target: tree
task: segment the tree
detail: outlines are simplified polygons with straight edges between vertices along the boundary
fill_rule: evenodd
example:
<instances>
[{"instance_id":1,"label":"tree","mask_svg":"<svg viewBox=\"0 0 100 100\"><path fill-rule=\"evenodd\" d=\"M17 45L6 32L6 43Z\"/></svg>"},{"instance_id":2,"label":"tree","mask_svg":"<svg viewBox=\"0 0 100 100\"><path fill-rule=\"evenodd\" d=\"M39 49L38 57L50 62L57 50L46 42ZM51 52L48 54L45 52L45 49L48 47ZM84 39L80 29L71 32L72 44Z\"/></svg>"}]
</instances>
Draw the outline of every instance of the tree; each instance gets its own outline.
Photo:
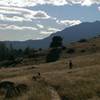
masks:
<instances>
[{"instance_id":1,"label":"tree","mask_svg":"<svg viewBox=\"0 0 100 100\"><path fill-rule=\"evenodd\" d=\"M75 53L75 49L73 48L69 48L67 51L67 53L71 54Z\"/></svg>"},{"instance_id":2,"label":"tree","mask_svg":"<svg viewBox=\"0 0 100 100\"><path fill-rule=\"evenodd\" d=\"M52 62L56 61L60 58L61 50L60 48L53 48L55 49L51 49L46 58L46 62Z\"/></svg>"},{"instance_id":3,"label":"tree","mask_svg":"<svg viewBox=\"0 0 100 100\"><path fill-rule=\"evenodd\" d=\"M61 36L54 36L52 39L52 41L50 45L50 48L54 48L61 47L63 43L62 42L63 40Z\"/></svg>"},{"instance_id":4,"label":"tree","mask_svg":"<svg viewBox=\"0 0 100 100\"><path fill-rule=\"evenodd\" d=\"M16 56L19 56L17 55L16 54L16 49L15 51L12 44L10 44L8 57L8 60L15 61Z\"/></svg>"},{"instance_id":5,"label":"tree","mask_svg":"<svg viewBox=\"0 0 100 100\"><path fill-rule=\"evenodd\" d=\"M37 50L36 50L32 48L27 47L24 51L24 55L29 58L37 58L38 57L37 54Z\"/></svg>"},{"instance_id":6,"label":"tree","mask_svg":"<svg viewBox=\"0 0 100 100\"><path fill-rule=\"evenodd\" d=\"M5 60L7 58L8 50L8 49L5 44L6 43L0 42L0 60Z\"/></svg>"},{"instance_id":7,"label":"tree","mask_svg":"<svg viewBox=\"0 0 100 100\"><path fill-rule=\"evenodd\" d=\"M25 47L24 54L25 56L29 56L30 54L30 48L28 46L26 49Z\"/></svg>"},{"instance_id":8,"label":"tree","mask_svg":"<svg viewBox=\"0 0 100 100\"><path fill-rule=\"evenodd\" d=\"M58 48L63 46L63 41L62 43L63 40L61 36L54 36L52 39L52 41L50 45L51 50L49 52L46 58L46 62L52 62L56 61L60 58L61 50L63 48Z\"/></svg>"}]
</instances>

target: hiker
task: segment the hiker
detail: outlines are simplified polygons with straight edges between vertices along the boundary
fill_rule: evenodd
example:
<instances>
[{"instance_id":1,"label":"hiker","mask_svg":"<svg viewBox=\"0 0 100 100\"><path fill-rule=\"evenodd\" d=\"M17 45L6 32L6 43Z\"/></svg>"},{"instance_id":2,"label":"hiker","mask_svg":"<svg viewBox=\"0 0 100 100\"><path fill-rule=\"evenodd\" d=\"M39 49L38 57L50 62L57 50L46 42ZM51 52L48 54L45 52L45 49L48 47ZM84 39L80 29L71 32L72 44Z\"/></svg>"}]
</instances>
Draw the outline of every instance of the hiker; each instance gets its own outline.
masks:
<instances>
[{"instance_id":1,"label":"hiker","mask_svg":"<svg viewBox=\"0 0 100 100\"><path fill-rule=\"evenodd\" d=\"M69 60L69 69L72 69L73 65L72 60Z\"/></svg>"},{"instance_id":2,"label":"hiker","mask_svg":"<svg viewBox=\"0 0 100 100\"><path fill-rule=\"evenodd\" d=\"M40 72L38 72L38 76L40 76Z\"/></svg>"}]
</instances>

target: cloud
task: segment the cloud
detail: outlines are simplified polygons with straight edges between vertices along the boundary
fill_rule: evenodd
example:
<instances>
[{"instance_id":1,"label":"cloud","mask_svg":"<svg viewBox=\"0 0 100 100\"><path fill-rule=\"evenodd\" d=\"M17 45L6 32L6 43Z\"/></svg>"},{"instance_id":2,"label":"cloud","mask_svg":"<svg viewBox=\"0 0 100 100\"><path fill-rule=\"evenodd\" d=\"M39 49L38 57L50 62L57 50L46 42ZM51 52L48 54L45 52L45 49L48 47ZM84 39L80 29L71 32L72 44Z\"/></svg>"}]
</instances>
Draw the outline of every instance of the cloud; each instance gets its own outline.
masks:
<instances>
[{"instance_id":1,"label":"cloud","mask_svg":"<svg viewBox=\"0 0 100 100\"><path fill-rule=\"evenodd\" d=\"M76 25L81 23L81 21L79 20L57 20L56 23L61 24L67 26L67 27Z\"/></svg>"},{"instance_id":2,"label":"cloud","mask_svg":"<svg viewBox=\"0 0 100 100\"><path fill-rule=\"evenodd\" d=\"M41 29L45 28L44 27L43 25L39 24L37 24L37 27Z\"/></svg>"},{"instance_id":3,"label":"cloud","mask_svg":"<svg viewBox=\"0 0 100 100\"><path fill-rule=\"evenodd\" d=\"M100 7L98 7L99 12L100 11Z\"/></svg>"},{"instance_id":4,"label":"cloud","mask_svg":"<svg viewBox=\"0 0 100 100\"><path fill-rule=\"evenodd\" d=\"M53 33L52 31L41 31L40 34L43 35L49 35Z\"/></svg>"},{"instance_id":5,"label":"cloud","mask_svg":"<svg viewBox=\"0 0 100 100\"><path fill-rule=\"evenodd\" d=\"M10 17L6 15L0 14L0 20L5 21L20 21L18 22L27 21L31 21L31 19L27 19L22 17L16 16L10 16Z\"/></svg>"},{"instance_id":6,"label":"cloud","mask_svg":"<svg viewBox=\"0 0 100 100\"><path fill-rule=\"evenodd\" d=\"M97 4L97 1L96 3L97 0L65 0L69 2L68 4L74 5L72 4L78 4L82 6L89 6L93 4ZM98 2L99 4L100 2L100 1Z\"/></svg>"},{"instance_id":7,"label":"cloud","mask_svg":"<svg viewBox=\"0 0 100 100\"><path fill-rule=\"evenodd\" d=\"M48 31L57 32L58 31L62 31L60 29L54 28L48 28Z\"/></svg>"},{"instance_id":8,"label":"cloud","mask_svg":"<svg viewBox=\"0 0 100 100\"><path fill-rule=\"evenodd\" d=\"M41 5L48 4L57 5L55 6L63 5L67 4L67 1L65 0L0 0L0 5L13 6L22 7L31 6L35 6L39 4Z\"/></svg>"},{"instance_id":9,"label":"cloud","mask_svg":"<svg viewBox=\"0 0 100 100\"><path fill-rule=\"evenodd\" d=\"M0 24L0 29L5 30L32 30L36 31L39 30L35 27L23 26L12 25L4 24Z\"/></svg>"},{"instance_id":10,"label":"cloud","mask_svg":"<svg viewBox=\"0 0 100 100\"><path fill-rule=\"evenodd\" d=\"M79 4L83 6L89 6L93 4L100 4L100 0L0 0L0 5L11 6L23 7L32 6L41 5L48 4L57 6L61 6L69 4Z\"/></svg>"},{"instance_id":11,"label":"cloud","mask_svg":"<svg viewBox=\"0 0 100 100\"><path fill-rule=\"evenodd\" d=\"M48 14L43 11L39 11L35 12L35 14L33 15L33 19L49 19L50 17Z\"/></svg>"},{"instance_id":12,"label":"cloud","mask_svg":"<svg viewBox=\"0 0 100 100\"><path fill-rule=\"evenodd\" d=\"M60 29L50 27L45 31L40 31L40 34L45 35L49 35L58 31L60 31Z\"/></svg>"},{"instance_id":13,"label":"cloud","mask_svg":"<svg viewBox=\"0 0 100 100\"><path fill-rule=\"evenodd\" d=\"M50 17L46 12L39 10L40 11L35 11L28 9L24 8L14 7L0 6L0 20L7 21L21 21L19 22L24 21L31 21L35 19L49 19Z\"/></svg>"},{"instance_id":14,"label":"cloud","mask_svg":"<svg viewBox=\"0 0 100 100\"><path fill-rule=\"evenodd\" d=\"M42 37L37 37L36 40L40 40L44 38Z\"/></svg>"}]
</instances>

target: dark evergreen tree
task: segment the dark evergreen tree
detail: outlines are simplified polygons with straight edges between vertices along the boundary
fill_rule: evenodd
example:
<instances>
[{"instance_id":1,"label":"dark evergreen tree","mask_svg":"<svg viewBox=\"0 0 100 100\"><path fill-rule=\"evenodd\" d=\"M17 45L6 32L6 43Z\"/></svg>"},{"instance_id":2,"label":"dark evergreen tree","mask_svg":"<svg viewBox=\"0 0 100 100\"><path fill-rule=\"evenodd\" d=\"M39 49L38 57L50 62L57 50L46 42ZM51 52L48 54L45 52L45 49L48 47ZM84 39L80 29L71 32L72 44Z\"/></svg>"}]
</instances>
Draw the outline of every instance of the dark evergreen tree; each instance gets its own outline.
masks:
<instances>
[{"instance_id":1,"label":"dark evergreen tree","mask_svg":"<svg viewBox=\"0 0 100 100\"><path fill-rule=\"evenodd\" d=\"M52 41L50 45L50 48L55 48L60 47L64 44L62 42L63 40L61 36L54 36L52 39Z\"/></svg>"},{"instance_id":2,"label":"dark evergreen tree","mask_svg":"<svg viewBox=\"0 0 100 100\"><path fill-rule=\"evenodd\" d=\"M46 58L46 62L52 62L56 61L60 58L61 50L60 48L53 48L55 49L51 49Z\"/></svg>"},{"instance_id":3,"label":"dark evergreen tree","mask_svg":"<svg viewBox=\"0 0 100 100\"><path fill-rule=\"evenodd\" d=\"M6 43L2 43L1 41L0 46L0 61L1 61L7 58L8 49L5 44Z\"/></svg>"}]
</instances>

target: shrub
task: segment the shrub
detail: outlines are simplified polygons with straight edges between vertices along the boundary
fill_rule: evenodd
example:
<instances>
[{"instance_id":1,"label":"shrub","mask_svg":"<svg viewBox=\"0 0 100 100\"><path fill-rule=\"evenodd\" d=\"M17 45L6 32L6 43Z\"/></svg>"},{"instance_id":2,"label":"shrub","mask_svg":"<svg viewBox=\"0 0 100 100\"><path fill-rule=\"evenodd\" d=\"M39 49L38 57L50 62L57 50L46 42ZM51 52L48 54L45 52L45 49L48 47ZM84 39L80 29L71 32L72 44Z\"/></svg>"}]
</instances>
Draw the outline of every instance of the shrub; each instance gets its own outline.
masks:
<instances>
[{"instance_id":1,"label":"shrub","mask_svg":"<svg viewBox=\"0 0 100 100\"><path fill-rule=\"evenodd\" d=\"M26 92L28 90L28 86L24 84L20 84L16 85L15 83L8 81L2 81L4 82L0 82L0 92L3 92L5 96L5 98L10 98L21 95L21 94Z\"/></svg>"},{"instance_id":2,"label":"shrub","mask_svg":"<svg viewBox=\"0 0 100 100\"><path fill-rule=\"evenodd\" d=\"M62 46L62 50L66 50L67 48L64 46Z\"/></svg>"},{"instance_id":3,"label":"shrub","mask_svg":"<svg viewBox=\"0 0 100 100\"><path fill-rule=\"evenodd\" d=\"M46 58L46 62L52 62L56 61L60 58L61 50L62 49L54 48L56 49L52 49L48 54Z\"/></svg>"},{"instance_id":4,"label":"shrub","mask_svg":"<svg viewBox=\"0 0 100 100\"><path fill-rule=\"evenodd\" d=\"M87 39L80 39L78 42L82 43L87 42Z\"/></svg>"},{"instance_id":5,"label":"shrub","mask_svg":"<svg viewBox=\"0 0 100 100\"><path fill-rule=\"evenodd\" d=\"M81 52L82 53L83 53L87 51L83 49L79 51Z\"/></svg>"},{"instance_id":6,"label":"shrub","mask_svg":"<svg viewBox=\"0 0 100 100\"><path fill-rule=\"evenodd\" d=\"M75 53L75 49L73 48L69 48L67 51L67 53L71 54Z\"/></svg>"}]
</instances>

